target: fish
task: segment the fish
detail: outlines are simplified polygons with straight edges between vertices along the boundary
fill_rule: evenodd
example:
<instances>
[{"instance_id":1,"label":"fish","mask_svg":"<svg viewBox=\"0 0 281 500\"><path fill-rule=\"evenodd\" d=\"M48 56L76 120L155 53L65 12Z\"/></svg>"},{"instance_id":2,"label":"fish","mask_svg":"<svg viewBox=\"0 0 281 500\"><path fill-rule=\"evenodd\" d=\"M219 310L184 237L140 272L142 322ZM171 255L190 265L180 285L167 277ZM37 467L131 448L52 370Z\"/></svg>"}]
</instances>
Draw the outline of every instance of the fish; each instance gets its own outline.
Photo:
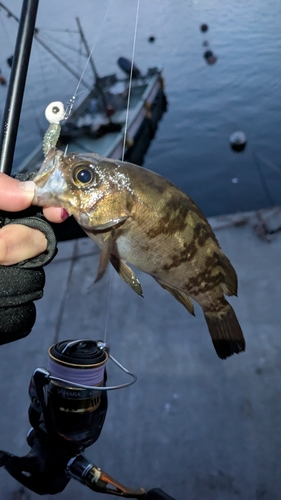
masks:
<instances>
[{"instance_id":1,"label":"fish","mask_svg":"<svg viewBox=\"0 0 281 500\"><path fill-rule=\"evenodd\" d=\"M102 278L110 262L119 275L138 295L143 296L142 288L139 280L129 264L152 276L161 287L167 291L194 316L194 300L201 306L216 353L222 359L245 350L245 341L242 330L235 313L225 296L237 295L237 275L230 261L224 254L210 225L202 212L190 197L163 176L142 167L126 162L102 157L94 153L72 153L66 154L56 149L51 149L35 178L36 189L33 203L40 206L59 206L66 210L68 214L73 216L84 231L101 249L96 281Z\"/></svg>"}]
</instances>

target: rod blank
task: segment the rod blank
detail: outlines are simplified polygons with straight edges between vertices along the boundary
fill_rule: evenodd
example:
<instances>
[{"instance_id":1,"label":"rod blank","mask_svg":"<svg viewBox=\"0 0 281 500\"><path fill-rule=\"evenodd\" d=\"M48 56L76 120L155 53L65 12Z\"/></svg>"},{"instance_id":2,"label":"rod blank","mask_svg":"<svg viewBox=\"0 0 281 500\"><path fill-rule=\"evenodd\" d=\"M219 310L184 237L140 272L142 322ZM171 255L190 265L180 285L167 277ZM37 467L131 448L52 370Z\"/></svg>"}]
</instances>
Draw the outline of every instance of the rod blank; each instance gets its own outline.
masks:
<instances>
[{"instance_id":1,"label":"rod blank","mask_svg":"<svg viewBox=\"0 0 281 500\"><path fill-rule=\"evenodd\" d=\"M19 122L27 73L34 32L39 0L23 0L18 32L9 84L2 125L0 140L0 149L1 153L0 162L0 171L9 174L11 173Z\"/></svg>"}]
</instances>

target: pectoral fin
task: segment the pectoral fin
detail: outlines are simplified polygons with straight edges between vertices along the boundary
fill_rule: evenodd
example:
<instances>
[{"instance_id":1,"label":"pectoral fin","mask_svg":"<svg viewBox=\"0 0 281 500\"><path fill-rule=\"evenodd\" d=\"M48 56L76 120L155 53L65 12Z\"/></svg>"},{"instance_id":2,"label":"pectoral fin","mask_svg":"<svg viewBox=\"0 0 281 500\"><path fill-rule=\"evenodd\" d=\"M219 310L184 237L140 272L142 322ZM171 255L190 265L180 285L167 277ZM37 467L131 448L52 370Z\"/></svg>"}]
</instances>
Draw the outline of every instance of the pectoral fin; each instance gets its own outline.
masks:
<instances>
[{"instance_id":1,"label":"pectoral fin","mask_svg":"<svg viewBox=\"0 0 281 500\"><path fill-rule=\"evenodd\" d=\"M155 278L155 279L159 285L173 295L175 299L179 301L193 316L195 316L193 303L192 302L188 295L176 289L172 288Z\"/></svg>"},{"instance_id":2,"label":"pectoral fin","mask_svg":"<svg viewBox=\"0 0 281 500\"><path fill-rule=\"evenodd\" d=\"M119 275L126 283L130 285L133 290L139 295L143 297L142 288L140 283L137 277L131 268L121 260L115 255L111 255L110 257L110 261L113 266Z\"/></svg>"},{"instance_id":3,"label":"pectoral fin","mask_svg":"<svg viewBox=\"0 0 281 500\"><path fill-rule=\"evenodd\" d=\"M114 242L114 240L111 234L110 234L106 240L104 240L103 245L101 249L100 256L99 265L96 277L94 283L98 282L103 276L107 268L108 264L110 260L112 250Z\"/></svg>"}]
</instances>

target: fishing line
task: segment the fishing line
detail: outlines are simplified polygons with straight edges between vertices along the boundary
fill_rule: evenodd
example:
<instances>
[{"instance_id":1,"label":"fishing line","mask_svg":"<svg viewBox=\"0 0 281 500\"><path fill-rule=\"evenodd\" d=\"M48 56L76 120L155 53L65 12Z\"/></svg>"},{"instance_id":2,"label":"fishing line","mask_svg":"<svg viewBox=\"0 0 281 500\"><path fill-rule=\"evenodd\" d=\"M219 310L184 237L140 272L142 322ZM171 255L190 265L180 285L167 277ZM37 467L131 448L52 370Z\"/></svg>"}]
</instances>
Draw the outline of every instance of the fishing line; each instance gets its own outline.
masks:
<instances>
[{"instance_id":1,"label":"fishing line","mask_svg":"<svg viewBox=\"0 0 281 500\"><path fill-rule=\"evenodd\" d=\"M134 34L132 54L132 60L130 73L129 84L128 96L126 114L123 145L122 152L122 162L124 159L126 141L127 129L128 125L129 109L131 91L132 81L133 67L135 54L136 40L138 24L140 0L137 1L137 6L135 22ZM112 269L110 268L109 288L108 293L108 297L106 315L105 325L104 338L105 342L108 330L109 312L111 296L112 284Z\"/></svg>"},{"instance_id":2,"label":"fishing line","mask_svg":"<svg viewBox=\"0 0 281 500\"><path fill-rule=\"evenodd\" d=\"M56 321L55 328L54 341L58 343L58 340L62 323L65 308L69 294L70 286L73 273L74 266L78 252L78 240L76 240L74 244L74 247L70 264L67 277L66 280L64 293L62 295L62 299L58 313L57 319Z\"/></svg>"},{"instance_id":3,"label":"fishing line","mask_svg":"<svg viewBox=\"0 0 281 500\"><path fill-rule=\"evenodd\" d=\"M111 297L112 285L112 269L110 266L109 271L109 283L108 294L107 303L106 314L105 323L104 338L104 342L106 342L107 333L108 331L109 313Z\"/></svg>"},{"instance_id":4,"label":"fishing line","mask_svg":"<svg viewBox=\"0 0 281 500\"><path fill-rule=\"evenodd\" d=\"M102 22L100 26L100 28L97 34L96 38L89 55L86 61L86 63L83 70L73 95L66 105L66 109L65 114L66 119L69 117L72 111L74 104L76 98L78 94L78 90L80 86L91 58L101 34L102 29L105 22L109 13L109 11L112 5L113 0L110 0L110 3L107 9Z\"/></svg>"},{"instance_id":5,"label":"fishing line","mask_svg":"<svg viewBox=\"0 0 281 500\"><path fill-rule=\"evenodd\" d=\"M132 79L133 69L135 54L136 40L138 24L139 12L140 0L138 0L137 3L137 7L135 23L134 36L133 44L132 57L131 68L130 72L129 85L128 96L126 114L125 124L124 131L123 147L122 154L122 161L124 161L125 149L126 145L127 131L128 127L129 109L131 93Z\"/></svg>"},{"instance_id":6,"label":"fishing line","mask_svg":"<svg viewBox=\"0 0 281 500\"><path fill-rule=\"evenodd\" d=\"M81 412L87 408L85 404L89 398L92 404L93 390L102 391L109 391L123 388L131 385L136 382L137 377L112 356L109 351L109 347L105 342L86 339L79 339L60 342L51 346L48 350L49 357L47 371L43 369L36 369L33 375L37 378L35 374L42 375L50 381L55 381L57 386L62 388L66 385L69 392L67 399L69 403L74 395L76 405L82 402L82 406L75 409ZM119 368L131 377L131 381L117 385L109 386L104 384L105 369L105 365L109 359ZM90 390L90 394L86 393L75 395L71 392L74 388ZM53 391L53 387L48 390L49 397ZM59 391L60 397L64 398L62 391ZM70 412L74 412L73 405L69 409Z\"/></svg>"}]
</instances>

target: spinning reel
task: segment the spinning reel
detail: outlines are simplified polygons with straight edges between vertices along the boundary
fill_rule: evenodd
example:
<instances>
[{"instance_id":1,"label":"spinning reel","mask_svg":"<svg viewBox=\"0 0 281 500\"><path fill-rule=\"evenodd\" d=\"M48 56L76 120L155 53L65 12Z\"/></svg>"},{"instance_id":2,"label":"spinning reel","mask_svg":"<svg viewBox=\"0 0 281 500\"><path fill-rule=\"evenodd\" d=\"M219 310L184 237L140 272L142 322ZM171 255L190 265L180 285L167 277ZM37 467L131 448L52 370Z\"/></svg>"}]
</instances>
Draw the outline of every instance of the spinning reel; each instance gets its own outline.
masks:
<instances>
[{"instance_id":1,"label":"spinning reel","mask_svg":"<svg viewBox=\"0 0 281 500\"><path fill-rule=\"evenodd\" d=\"M56 494L62 492L72 478L87 486L94 491L129 498L149 500L175 500L159 489L147 491L142 488L134 490L124 486L88 460L82 453L88 447L97 441L102 430L106 415L108 402L107 392L128 386L136 382L136 376L127 370L110 354L108 345L102 341L82 340L63 341L51 346L48 351L49 355L47 369L38 368L33 372L29 387L29 394L31 401L28 412L31 428L27 435L27 442L31 449L25 457L19 457L0 450L0 464L21 484L38 494ZM106 363L110 359L133 379L125 384L107 387Z\"/></svg>"}]
</instances>

